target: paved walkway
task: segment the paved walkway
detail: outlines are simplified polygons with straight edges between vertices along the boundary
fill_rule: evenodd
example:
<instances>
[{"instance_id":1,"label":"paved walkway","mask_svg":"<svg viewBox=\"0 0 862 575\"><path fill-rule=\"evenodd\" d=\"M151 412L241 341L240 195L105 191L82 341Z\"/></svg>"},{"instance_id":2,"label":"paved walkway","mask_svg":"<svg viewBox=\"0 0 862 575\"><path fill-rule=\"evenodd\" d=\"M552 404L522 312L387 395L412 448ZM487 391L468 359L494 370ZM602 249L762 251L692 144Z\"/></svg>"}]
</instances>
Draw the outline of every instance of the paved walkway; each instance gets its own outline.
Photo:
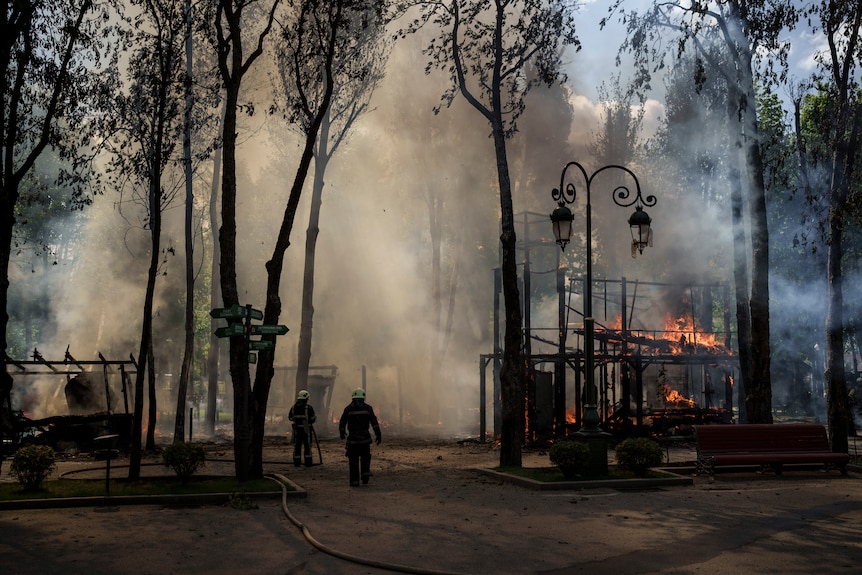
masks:
<instances>
[{"instance_id":1,"label":"paved walkway","mask_svg":"<svg viewBox=\"0 0 862 575\"><path fill-rule=\"evenodd\" d=\"M168 507L158 506L0 511L0 573L7 575L124 575L205 573L209 575L372 574L397 572L443 574L682 574L739 575L744 574L821 575L862 573L862 474L813 471L789 471L779 477L751 472L719 474L714 482L698 477L692 485L631 490L601 488L545 492L534 491L480 474L474 468L494 466L499 453L491 447L448 442L375 447L371 485L349 488L342 445L324 440L322 447L323 466L297 469L287 463L286 448L274 457L267 470L285 474L308 491L306 499L262 500L256 510L239 510L224 506ZM548 466L546 453L525 454L525 466ZM674 448L670 459L685 460L686 448Z\"/></svg>"}]
</instances>

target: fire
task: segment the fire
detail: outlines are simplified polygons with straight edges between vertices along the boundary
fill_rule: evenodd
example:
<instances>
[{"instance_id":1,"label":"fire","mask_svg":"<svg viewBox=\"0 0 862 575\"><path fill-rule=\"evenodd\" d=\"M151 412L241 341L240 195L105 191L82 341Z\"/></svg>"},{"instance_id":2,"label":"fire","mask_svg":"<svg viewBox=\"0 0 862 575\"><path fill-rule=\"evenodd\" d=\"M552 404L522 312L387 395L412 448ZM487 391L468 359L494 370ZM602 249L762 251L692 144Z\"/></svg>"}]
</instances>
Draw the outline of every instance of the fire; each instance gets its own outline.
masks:
<instances>
[{"instance_id":1,"label":"fire","mask_svg":"<svg viewBox=\"0 0 862 575\"><path fill-rule=\"evenodd\" d=\"M663 329L654 331L648 330L643 331L639 330L634 332L637 338L653 340L668 352L677 355L681 354L704 353L731 354L731 350L725 347L723 343L715 333L705 331L699 328L689 313L676 317L668 312L664 321ZM602 326L597 326L597 332L619 332L623 330L622 319L619 314L614 320Z\"/></svg>"},{"instance_id":2,"label":"fire","mask_svg":"<svg viewBox=\"0 0 862 575\"><path fill-rule=\"evenodd\" d=\"M666 405L677 407L695 407L695 402L679 393L677 390L672 389L666 385L660 385L658 388L659 393L663 394L663 398Z\"/></svg>"},{"instance_id":3,"label":"fire","mask_svg":"<svg viewBox=\"0 0 862 575\"><path fill-rule=\"evenodd\" d=\"M568 409L567 408L565 418L566 416L566 423L570 424L574 424L576 421L576 416L574 412Z\"/></svg>"},{"instance_id":4,"label":"fire","mask_svg":"<svg viewBox=\"0 0 862 575\"><path fill-rule=\"evenodd\" d=\"M671 314L667 314L664 324L664 338L676 342L672 347L672 352L676 354L685 353L693 353L699 351L727 351L722 343L718 341L715 334L703 331L698 329L690 314L685 314L675 318Z\"/></svg>"}]
</instances>

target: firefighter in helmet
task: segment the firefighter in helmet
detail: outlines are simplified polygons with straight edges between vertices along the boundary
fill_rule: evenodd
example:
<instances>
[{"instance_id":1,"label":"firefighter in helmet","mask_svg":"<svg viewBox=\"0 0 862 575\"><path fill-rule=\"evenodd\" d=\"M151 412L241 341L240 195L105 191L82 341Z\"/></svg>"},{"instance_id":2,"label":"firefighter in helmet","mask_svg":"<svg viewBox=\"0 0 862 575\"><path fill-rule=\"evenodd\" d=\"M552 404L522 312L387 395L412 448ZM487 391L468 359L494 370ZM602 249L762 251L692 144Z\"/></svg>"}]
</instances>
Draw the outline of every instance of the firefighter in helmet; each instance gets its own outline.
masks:
<instances>
[{"instance_id":1,"label":"firefighter in helmet","mask_svg":"<svg viewBox=\"0 0 862 575\"><path fill-rule=\"evenodd\" d=\"M349 463L349 482L351 486L358 486L361 478L362 484L367 484L371 475L370 469L372 437L369 428L374 432L376 444L381 444L381 430L372 406L365 402L366 395L365 390L357 387L352 394L352 402L345 407L339 422L339 432L341 439L346 439L346 453Z\"/></svg>"},{"instance_id":2,"label":"firefighter in helmet","mask_svg":"<svg viewBox=\"0 0 862 575\"><path fill-rule=\"evenodd\" d=\"M297 467L301 466L303 463L308 467L312 466L311 438L313 431L313 425L316 420L314 409L308 402L309 396L309 391L302 390L298 393L296 402L289 411L288 418L292 423L294 442L293 464Z\"/></svg>"}]
</instances>

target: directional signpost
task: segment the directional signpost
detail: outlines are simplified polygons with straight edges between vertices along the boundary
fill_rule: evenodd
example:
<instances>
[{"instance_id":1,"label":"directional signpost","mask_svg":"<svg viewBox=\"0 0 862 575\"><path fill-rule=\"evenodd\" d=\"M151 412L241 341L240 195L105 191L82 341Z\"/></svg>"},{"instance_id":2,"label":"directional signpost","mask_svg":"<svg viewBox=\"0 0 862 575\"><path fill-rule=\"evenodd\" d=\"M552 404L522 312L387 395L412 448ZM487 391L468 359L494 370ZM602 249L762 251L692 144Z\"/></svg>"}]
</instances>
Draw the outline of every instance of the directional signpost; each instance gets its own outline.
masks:
<instances>
[{"instance_id":1,"label":"directional signpost","mask_svg":"<svg viewBox=\"0 0 862 575\"><path fill-rule=\"evenodd\" d=\"M235 323L230 325L226 327L221 327L216 329L215 334L218 338L240 336L244 335L246 330L244 325L239 323Z\"/></svg>"},{"instance_id":2,"label":"directional signpost","mask_svg":"<svg viewBox=\"0 0 862 575\"><path fill-rule=\"evenodd\" d=\"M259 310L254 309L250 306L235 305L225 308L216 308L211 310L210 314L212 318L231 320L244 320L244 322L237 322L216 329L215 335L220 338L245 337L249 351L270 351L274 349L274 342L269 340L265 341L251 341L248 336L257 335L284 335L289 331L286 325L251 325L250 320L263 320L263 313ZM257 360L256 354L248 353L248 364L256 364Z\"/></svg>"},{"instance_id":3,"label":"directional signpost","mask_svg":"<svg viewBox=\"0 0 862 575\"><path fill-rule=\"evenodd\" d=\"M274 343L271 341L249 341L249 350L272 350L274 347Z\"/></svg>"},{"instance_id":4,"label":"directional signpost","mask_svg":"<svg viewBox=\"0 0 862 575\"><path fill-rule=\"evenodd\" d=\"M255 325L249 326L249 335L283 335L288 332L288 328L284 325L270 325L265 324L261 325Z\"/></svg>"},{"instance_id":5,"label":"directional signpost","mask_svg":"<svg viewBox=\"0 0 862 575\"><path fill-rule=\"evenodd\" d=\"M235 305L228 308L216 308L210 311L211 317L218 319L240 319L248 317L252 319L259 320L263 320L263 313L259 310L253 309L249 307L239 305Z\"/></svg>"}]
</instances>

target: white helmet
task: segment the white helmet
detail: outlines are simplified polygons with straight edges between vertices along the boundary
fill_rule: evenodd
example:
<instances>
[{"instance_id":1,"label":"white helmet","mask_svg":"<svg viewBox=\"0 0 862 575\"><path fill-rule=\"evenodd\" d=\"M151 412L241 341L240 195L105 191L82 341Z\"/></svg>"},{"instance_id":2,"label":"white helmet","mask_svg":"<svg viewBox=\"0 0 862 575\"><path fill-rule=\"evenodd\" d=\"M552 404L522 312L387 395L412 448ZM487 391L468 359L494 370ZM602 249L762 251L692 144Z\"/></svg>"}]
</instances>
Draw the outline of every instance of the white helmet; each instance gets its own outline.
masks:
<instances>
[{"instance_id":1,"label":"white helmet","mask_svg":"<svg viewBox=\"0 0 862 575\"><path fill-rule=\"evenodd\" d=\"M297 398L300 400L305 400L309 399L309 392L306 390L300 390L298 393Z\"/></svg>"},{"instance_id":2,"label":"white helmet","mask_svg":"<svg viewBox=\"0 0 862 575\"><path fill-rule=\"evenodd\" d=\"M352 398L355 399L365 399L366 397L366 393L364 389L360 388L356 388L353 392L352 394Z\"/></svg>"}]
</instances>

